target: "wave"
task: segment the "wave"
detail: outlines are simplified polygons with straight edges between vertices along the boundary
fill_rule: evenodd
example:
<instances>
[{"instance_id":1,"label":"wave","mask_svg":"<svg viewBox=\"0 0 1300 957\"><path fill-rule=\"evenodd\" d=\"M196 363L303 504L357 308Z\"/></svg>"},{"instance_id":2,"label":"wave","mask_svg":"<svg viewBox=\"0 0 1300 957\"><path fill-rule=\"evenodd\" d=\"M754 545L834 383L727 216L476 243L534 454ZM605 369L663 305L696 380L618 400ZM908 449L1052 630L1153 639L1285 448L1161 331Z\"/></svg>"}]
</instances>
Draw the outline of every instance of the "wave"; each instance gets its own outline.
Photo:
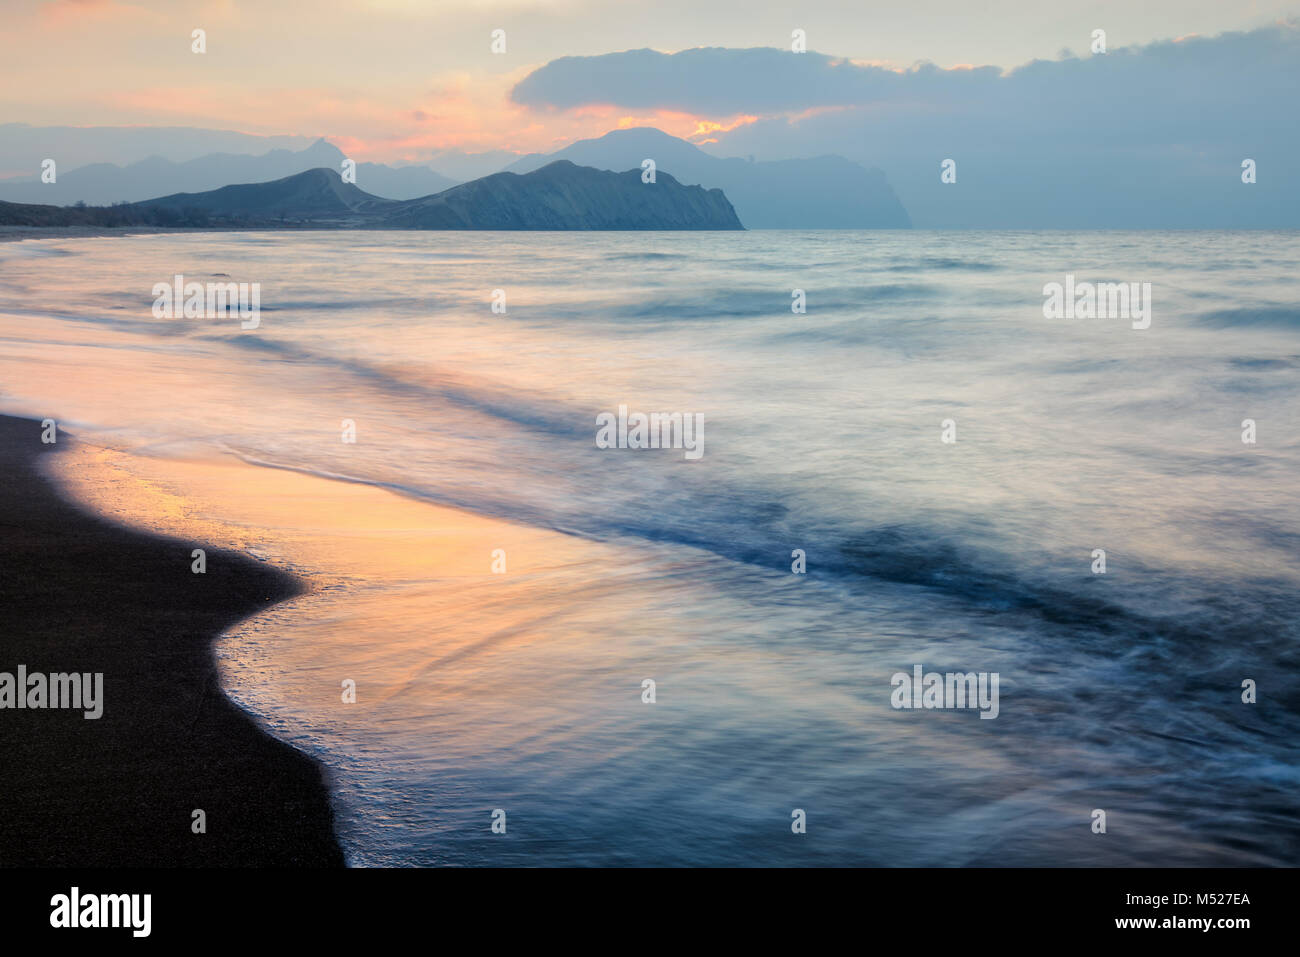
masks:
<instances>
[{"instance_id":1,"label":"wave","mask_svg":"<svg viewBox=\"0 0 1300 957\"><path fill-rule=\"evenodd\" d=\"M1113 600L1090 579L1082 586L1060 582L1015 558L1004 539L955 522L943 529L920 518L888 523L838 521L835 504L792 488L766 487L746 473L685 466L677 455L590 456L598 400L583 408L541 393L526 393L484 380L447 375L422 367L418 374L402 368L328 353L269 337L241 336L227 340L239 349L268 353L318 370L336 386L338 371L368 382L383 394L382 408L398 410L391 400L408 400L409 408L451 434L474 434L477 460L507 471L486 488L471 463L461 461L454 472L424 475L407 460L376 461L367 475L322 459L298 460L294 451L244 448L235 451L256 464L309 472L324 477L375 485L406 496L602 541L621 538L704 550L730 561L771 570L788 571L792 548L803 548L819 574L850 582L864 580L921 588L960 600L975 609L1030 615L1046 623L1083 629L1095 635L1123 632L1184 640L1208 638L1208 630L1191 622L1172 623L1130 610L1135 598L1152 604L1159 600L1146 592L1122 602ZM1183 582L1184 591L1215 592L1219 582ZM598 501L590 490L616 490L619 496ZM1097 372L1092 363L1075 359L1073 371ZM1159 580L1157 570L1146 570L1147 579ZM1109 367L1116 359L1093 360Z\"/></svg>"},{"instance_id":2,"label":"wave","mask_svg":"<svg viewBox=\"0 0 1300 957\"><path fill-rule=\"evenodd\" d=\"M613 262L626 261L691 261L693 257L682 253L670 253L650 251L643 252L610 254L604 257L605 261Z\"/></svg>"},{"instance_id":3,"label":"wave","mask_svg":"<svg viewBox=\"0 0 1300 957\"><path fill-rule=\"evenodd\" d=\"M1269 327L1291 329L1300 329L1300 307L1292 305L1277 305L1218 310L1201 314L1197 319L1200 324L1217 328L1236 327Z\"/></svg>"},{"instance_id":4,"label":"wave","mask_svg":"<svg viewBox=\"0 0 1300 957\"><path fill-rule=\"evenodd\" d=\"M957 526L941 529L921 521L845 527L827 517L793 509L783 495L709 476L697 483L680 483L674 495L653 478L642 486L620 485L622 508L603 511L565 497L559 505L512 499L469 483L428 485L410 477L388 479L285 461L232 448L232 452L250 464L290 470L333 480L369 485L419 500L602 542L629 540L701 550L736 564L789 574L793 549L802 549L812 574L854 590L856 581L911 587L958 601L970 611L1001 614L1069 630L1079 640L1121 640L1141 646L1165 643L1182 648L1215 646L1227 627L1253 629L1295 620L1300 609L1284 583L1232 583L1231 614L1210 614L1206 607L1194 614L1171 598L1158 610L1163 595L1172 593L1213 594L1225 584L1221 581L1172 580L1167 572L1127 561L1128 580L1148 583L1146 587L1132 586L1123 599L1112 598L1105 582L1090 576L1078 585L1069 584L991 544L978 546L970 529ZM534 476L534 481L547 484L549 476ZM507 412L510 422L524 417ZM1134 598L1146 611L1135 611Z\"/></svg>"},{"instance_id":5,"label":"wave","mask_svg":"<svg viewBox=\"0 0 1300 957\"><path fill-rule=\"evenodd\" d=\"M887 267L889 271L948 271L952 270L963 271L989 272L1003 270L1004 266L991 262L979 260L968 260L945 257L925 257L901 262L895 261L894 265Z\"/></svg>"},{"instance_id":6,"label":"wave","mask_svg":"<svg viewBox=\"0 0 1300 957\"><path fill-rule=\"evenodd\" d=\"M271 353L283 358L320 367L330 367L369 381L388 394L422 400L434 399L555 436L575 437L588 435L585 422L594 420L594 413L579 418L574 412L564 416L546 411L546 401L492 388L482 384L475 385L425 372L421 382L404 376L393 368L307 349L287 341L253 336L239 336L222 340L243 349Z\"/></svg>"}]
</instances>

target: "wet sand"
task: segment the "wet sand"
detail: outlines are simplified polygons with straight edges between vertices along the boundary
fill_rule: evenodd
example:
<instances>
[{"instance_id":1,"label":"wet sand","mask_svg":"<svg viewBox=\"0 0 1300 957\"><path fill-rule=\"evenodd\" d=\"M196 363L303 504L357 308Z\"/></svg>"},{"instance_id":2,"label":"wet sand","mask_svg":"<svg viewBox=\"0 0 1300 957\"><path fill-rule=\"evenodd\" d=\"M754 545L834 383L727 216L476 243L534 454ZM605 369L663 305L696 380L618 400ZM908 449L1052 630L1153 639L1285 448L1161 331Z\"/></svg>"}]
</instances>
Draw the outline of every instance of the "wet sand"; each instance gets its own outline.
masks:
<instances>
[{"instance_id":1,"label":"wet sand","mask_svg":"<svg viewBox=\"0 0 1300 957\"><path fill-rule=\"evenodd\" d=\"M246 617L303 592L303 586L282 572L232 552L208 548L206 574L191 572L191 549L204 544L150 535L113 524L62 499L43 473L42 459L65 448L72 438L61 434L57 445L42 444L39 422L0 416L0 597L4 626L0 636L0 672L103 672L103 716L89 721L80 710L0 708L0 752L4 757L0 805L0 866L337 866L343 863L322 770L314 761L263 732L222 694L211 645L218 635ZM206 833L193 833L194 810L206 815Z\"/></svg>"}]
</instances>

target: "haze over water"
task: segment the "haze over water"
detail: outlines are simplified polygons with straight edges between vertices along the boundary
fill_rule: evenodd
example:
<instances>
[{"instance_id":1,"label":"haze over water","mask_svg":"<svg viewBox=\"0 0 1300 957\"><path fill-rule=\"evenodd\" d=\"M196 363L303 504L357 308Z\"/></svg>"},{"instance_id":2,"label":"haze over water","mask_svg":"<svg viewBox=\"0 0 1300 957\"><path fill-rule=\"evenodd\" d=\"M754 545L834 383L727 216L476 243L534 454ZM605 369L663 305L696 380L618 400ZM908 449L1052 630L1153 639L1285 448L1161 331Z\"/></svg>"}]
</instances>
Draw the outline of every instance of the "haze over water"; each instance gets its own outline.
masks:
<instances>
[{"instance_id":1,"label":"haze over water","mask_svg":"<svg viewBox=\"0 0 1300 957\"><path fill-rule=\"evenodd\" d=\"M527 234L330 232L161 236L0 244L0 397L5 411L53 418L84 443L122 451L112 465L231 528L251 553L302 574L315 591L244 624L221 645L227 690L276 734L319 758L330 771L346 852L355 864L1294 864L1297 852L1299 444L1289 438L1300 412L1300 234L1263 232L1023 233L824 232ZM913 668L1000 673L1000 713L892 710L889 676ZM1070 274L1080 281L1151 282L1155 309L1149 330L1120 319L1045 320L1041 288ZM152 287L180 272L188 280L261 282L261 323L152 318ZM704 414L704 454L595 448L595 417L616 409ZM284 468L357 483L299 500ZM1092 809L1107 809L1109 835L1090 833ZM491 809L507 810L508 834L489 832ZM342 679L357 681L357 705L339 702ZM790 833L793 808L807 811L808 834ZM506 549L508 573L490 573L492 549ZM1244 678L1258 682L1259 704L1240 702ZM793 288L806 290L807 314L790 313ZM792 550L807 552L807 575L791 574ZM1258 444L1241 443L1244 418L1257 421ZM657 703L641 703L642 679L657 681ZM341 420L356 422L357 443L340 442ZM956 421L957 443L940 442L942 420ZM489 310L496 288L507 291L507 314ZM1107 553L1106 575L1091 573L1096 548Z\"/></svg>"}]
</instances>

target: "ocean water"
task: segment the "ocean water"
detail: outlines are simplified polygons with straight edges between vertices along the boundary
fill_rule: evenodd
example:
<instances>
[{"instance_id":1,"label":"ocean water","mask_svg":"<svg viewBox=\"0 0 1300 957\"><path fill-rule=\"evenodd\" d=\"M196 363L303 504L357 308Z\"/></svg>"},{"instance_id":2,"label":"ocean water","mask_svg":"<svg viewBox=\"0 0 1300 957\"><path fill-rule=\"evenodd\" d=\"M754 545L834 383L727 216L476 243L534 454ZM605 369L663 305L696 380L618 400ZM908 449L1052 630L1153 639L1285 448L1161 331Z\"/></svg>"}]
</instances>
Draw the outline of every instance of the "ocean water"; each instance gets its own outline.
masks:
<instances>
[{"instance_id":1,"label":"ocean water","mask_svg":"<svg viewBox=\"0 0 1300 957\"><path fill-rule=\"evenodd\" d=\"M276 734L318 757L329 771L346 852L354 865L1293 865L1300 861L1300 482L1300 234L1293 232L772 232L725 234L244 233L0 243L0 404L6 412L55 417L81 438L143 460L236 458L261 470L287 469L374 486L536 533L521 571L492 574L488 546L420 568L371 565L333 576L273 550L317 589L240 627L220 645L228 692ZM187 280L260 282L260 327L243 331L236 319L154 319L152 287L180 272ZM891 676L913 670L998 673L1000 711L893 709ZM597 448L596 416L619 409L703 415L703 452ZM1151 283L1151 319L1045 319L1043 285L1081 281ZM357 680L357 704L340 705L340 677ZM1107 811L1107 833L1092 833L1093 810ZM507 833L491 832L493 810L506 811ZM805 291L806 313L791 312L793 289ZM794 810L806 812L807 833L791 832ZM342 420L355 422L356 443L341 442ZM1244 680L1256 682L1258 702L1242 702Z\"/></svg>"}]
</instances>

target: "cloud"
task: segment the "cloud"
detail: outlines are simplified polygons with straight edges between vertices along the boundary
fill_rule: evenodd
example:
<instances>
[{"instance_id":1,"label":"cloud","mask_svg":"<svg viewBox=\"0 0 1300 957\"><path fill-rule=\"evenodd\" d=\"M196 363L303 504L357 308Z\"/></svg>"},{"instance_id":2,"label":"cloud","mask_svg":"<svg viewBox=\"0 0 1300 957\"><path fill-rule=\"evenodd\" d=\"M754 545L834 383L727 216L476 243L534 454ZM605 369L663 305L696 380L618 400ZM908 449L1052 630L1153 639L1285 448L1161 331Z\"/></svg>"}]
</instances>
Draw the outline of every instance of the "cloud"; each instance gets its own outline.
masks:
<instances>
[{"instance_id":1,"label":"cloud","mask_svg":"<svg viewBox=\"0 0 1300 957\"><path fill-rule=\"evenodd\" d=\"M799 54L772 48L696 48L670 54L644 49L594 56L559 58L527 74L510 92L513 102L536 109L565 110L599 104L630 110L665 110L707 117L784 116L830 108L871 108L875 113L956 114L970 110L1076 114L1080 110L1091 120L1110 110L1143 117L1143 125L1156 132L1201 110L1243 106L1250 115L1252 103L1281 94L1292 98L1300 78L1300 24L1289 22L1249 32L1185 38L1119 49L1081 59L1037 60L1007 72L992 66L943 69L928 63L897 70L811 52Z\"/></svg>"},{"instance_id":2,"label":"cloud","mask_svg":"<svg viewBox=\"0 0 1300 957\"><path fill-rule=\"evenodd\" d=\"M784 159L832 153L884 169L919 226L1137 225L1300 225L1300 124L1294 123L1296 90L1300 88L1300 23L1290 21L1248 32L1186 37L1084 57L1034 61L1006 72L993 67L941 69L929 63L898 70L815 54L769 49L693 49L670 55L646 50L552 61L521 80L511 97L535 110L570 111L595 102L630 111L677 110L707 121L744 115L755 119L711 135L710 151L718 155ZM1240 162L1252 158L1269 174L1248 188L1240 182ZM948 157L958 161L959 183L948 189L939 180L939 164Z\"/></svg>"},{"instance_id":3,"label":"cloud","mask_svg":"<svg viewBox=\"0 0 1300 957\"><path fill-rule=\"evenodd\" d=\"M671 54L645 49L596 56L559 58L532 72L510 92L514 102L536 108L567 109L594 103L606 103L630 109L661 109L698 114L725 115L801 111L816 107L859 105L913 95L976 95L996 81L1002 72L996 67L944 70L926 63L904 72L811 52L798 54L771 48L731 49L714 47L690 49Z\"/></svg>"}]
</instances>

